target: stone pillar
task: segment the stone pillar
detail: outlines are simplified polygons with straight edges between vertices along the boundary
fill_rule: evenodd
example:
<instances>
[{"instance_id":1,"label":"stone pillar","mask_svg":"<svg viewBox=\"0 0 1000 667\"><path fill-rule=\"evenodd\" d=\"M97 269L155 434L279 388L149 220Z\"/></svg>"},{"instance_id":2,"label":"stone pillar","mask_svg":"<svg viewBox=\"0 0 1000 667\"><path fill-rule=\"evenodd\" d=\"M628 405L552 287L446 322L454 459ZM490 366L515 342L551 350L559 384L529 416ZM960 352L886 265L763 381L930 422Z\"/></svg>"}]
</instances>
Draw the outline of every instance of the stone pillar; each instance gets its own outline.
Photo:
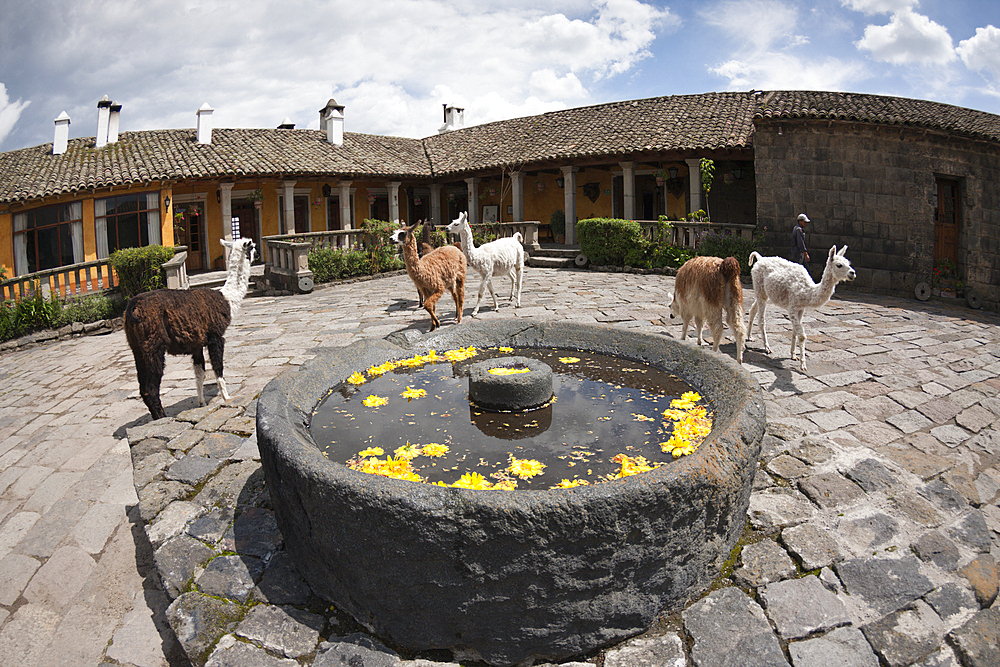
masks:
<instances>
[{"instance_id":1,"label":"stone pillar","mask_svg":"<svg viewBox=\"0 0 1000 667\"><path fill-rule=\"evenodd\" d=\"M518 170L511 174L512 192L512 219L507 222L524 222L524 173Z\"/></svg>"},{"instance_id":2,"label":"stone pillar","mask_svg":"<svg viewBox=\"0 0 1000 667\"><path fill-rule=\"evenodd\" d=\"M343 230L350 230L354 228L352 216L351 195L351 189L352 181L341 181L339 184L339 197L341 224ZM342 240L340 244L346 244L347 240Z\"/></svg>"},{"instance_id":3,"label":"stone pillar","mask_svg":"<svg viewBox=\"0 0 1000 667\"><path fill-rule=\"evenodd\" d=\"M399 190L402 183L398 181L397 181L387 183L388 187L389 213L390 221L394 222L401 219L400 218ZM414 221L409 221L408 219L407 224L413 224Z\"/></svg>"},{"instance_id":4,"label":"stone pillar","mask_svg":"<svg viewBox=\"0 0 1000 667\"><path fill-rule=\"evenodd\" d=\"M283 181L283 209L284 229L280 232L283 234L290 234L295 232L294 207L294 187L297 181Z\"/></svg>"},{"instance_id":5,"label":"stone pillar","mask_svg":"<svg viewBox=\"0 0 1000 667\"><path fill-rule=\"evenodd\" d=\"M468 222L470 225L479 223L478 190L478 184L481 179L477 177L471 177L465 179L467 186Z\"/></svg>"},{"instance_id":6,"label":"stone pillar","mask_svg":"<svg viewBox=\"0 0 1000 667\"><path fill-rule=\"evenodd\" d=\"M233 183L220 183L219 188L220 193L221 215L221 223L223 236L225 240L232 241L232 190L235 184ZM228 267L229 249L223 246L224 268Z\"/></svg>"},{"instance_id":7,"label":"stone pillar","mask_svg":"<svg viewBox=\"0 0 1000 667\"><path fill-rule=\"evenodd\" d=\"M575 228L576 220L576 183L575 174L578 168L574 167L562 167L564 182L564 200L566 224L565 243L568 245L575 245L577 241Z\"/></svg>"},{"instance_id":8,"label":"stone pillar","mask_svg":"<svg viewBox=\"0 0 1000 667\"><path fill-rule=\"evenodd\" d=\"M692 213L703 208L702 203L702 194L700 168L700 158L689 158L685 160L688 167L690 186L689 208L688 213Z\"/></svg>"},{"instance_id":9,"label":"stone pillar","mask_svg":"<svg viewBox=\"0 0 1000 667\"><path fill-rule=\"evenodd\" d=\"M444 224L441 211L441 194L443 189L441 184L434 183L430 184L431 214L431 221L434 226L438 226Z\"/></svg>"},{"instance_id":10,"label":"stone pillar","mask_svg":"<svg viewBox=\"0 0 1000 667\"><path fill-rule=\"evenodd\" d=\"M623 218L627 220L635 220L635 169L634 162L629 161L619 163L623 170Z\"/></svg>"}]
</instances>

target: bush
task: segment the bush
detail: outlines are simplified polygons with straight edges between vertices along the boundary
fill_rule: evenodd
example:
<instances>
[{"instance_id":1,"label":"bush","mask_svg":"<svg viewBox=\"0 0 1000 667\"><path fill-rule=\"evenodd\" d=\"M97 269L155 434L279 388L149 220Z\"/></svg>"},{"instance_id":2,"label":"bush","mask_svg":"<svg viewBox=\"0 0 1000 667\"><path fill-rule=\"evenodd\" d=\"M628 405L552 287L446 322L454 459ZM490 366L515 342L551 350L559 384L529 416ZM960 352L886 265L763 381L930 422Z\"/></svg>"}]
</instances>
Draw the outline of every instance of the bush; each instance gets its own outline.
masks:
<instances>
[{"instance_id":1,"label":"bush","mask_svg":"<svg viewBox=\"0 0 1000 667\"><path fill-rule=\"evenodd\" d=\"M725 235L717 231L708 231L699 235L697 246L697 256L710 256L724 258L732 256L736 258L740 265L742 274L747 275L750 269L748 262L750 253L754 251L759 251L762 246L762 239L756 232L750 240L732 235Z\"/></svg>"},{"instance_id":2,"label":"bush","mask_svg":"<svg viewBox=\"0 0 1000 667\"><path fill-rule=\"evenodd\" d=\"M337 248L317 248L309 252L308 259L309 270L313 272L313 280L318 283L327 282L362 275L369 274L370 260L369 255L366 251Z\"/></svg>"},{"instance_id":3,"label":"bush","mask_svg":"<svg viewBox=\"0 0 1000 667\"><path fill-rule=\"evenodd\" d=\"M555 237L565 234L565 213L561 210L556 210L551 214L549 223L552 234Z\"/></svg>"},{"instance_id":4,"label":"bush","mask_svg":"<svg viewBox=\"0 0 1000 667\"><path fill-rule=\"evenodd\" d=\"M368 273L373 274L404 268L404 264L397 247L391 239L391 235L399 228L396 224L391 222L371 219L364 219L361 229L365 233L364 244L368 259Z\"/></svg>"},{"instance_id":5,"label":"bush","mask_svg":"<svg viewBox=\"0 0 1000 667\"><path fill-rule=\"evenodd\" d=\"M126 299L141 293L165 287L165 281L161 265L171 259L174 255L174 248L155 245L136 248L129 248L113 251L108 261L118 276L118 287Z\"/></svg>"},{"instance_id":6,"label":"bush","mask_svg":"<svg viewBox=\"0 0 1000 667\"><path fill-rule=\"evenodd\" d=\"M583 254L587 256L593 264L621 266L625 265L626 256L630 250L644 248L649 244L643 236L641 226L636 221L617 219L594 218L578 221L576 227L578 240Z\"/></svg>"},{"instance_id":7,"label":"bush","mask_svg":"<svg viewBox=\"0 0 1000 667\"><path fill-rule=\"evenodd\" d=\"M120 294L97 294L71 299L62 303L62 309L55 326L59 327L76 322L87 323L116 318L124 312L126 301Z\"/></svg>"},{"instance_id":8,"label":"bush","mask_svg":"<svg viewBox=\"0 0 1000 667\"><path fill-rule=\"evenodd\" d=\"M0 340L6 340L42 329L53 328L59 320L61 308L59 300L45 298L40 287L40 283L36 282L31 294L16 302L4 301L0 306Z\"/></svg>"}]
</instances>

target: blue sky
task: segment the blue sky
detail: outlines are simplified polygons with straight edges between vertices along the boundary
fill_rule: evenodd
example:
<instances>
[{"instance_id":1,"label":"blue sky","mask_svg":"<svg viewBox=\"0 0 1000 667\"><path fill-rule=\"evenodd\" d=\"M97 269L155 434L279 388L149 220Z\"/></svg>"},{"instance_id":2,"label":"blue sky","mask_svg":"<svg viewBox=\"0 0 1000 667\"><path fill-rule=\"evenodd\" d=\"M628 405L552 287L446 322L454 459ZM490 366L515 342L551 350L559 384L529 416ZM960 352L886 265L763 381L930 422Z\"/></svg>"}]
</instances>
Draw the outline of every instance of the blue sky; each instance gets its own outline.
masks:
<instances>
[{"instance_id":1,"label":"blue sky","mask_svg":"<svg viewBox=\"0 0 1000 667\"><path fill-rule=\"evenodd\" d=\"M318 128L318 110L332 97L345 107L347 131L418 137L434 135L442 123L442 103L465 107L466 125L585 105L653 96L753 89L808 89L872 93L933 100L1000 114L1000 4L993 0L718 0L666 2L631 0L380 0L376 2L304 0L35 0L0 3L0 152L53 141L53 119L65 110L71 116L70 138L94 136L97 122L96 103L105 94L122 104L121 130L195 127L195 111L205 102L213 106L215 127L276 127L287 116L300 128Z\"/></svg>"}]
</instances>

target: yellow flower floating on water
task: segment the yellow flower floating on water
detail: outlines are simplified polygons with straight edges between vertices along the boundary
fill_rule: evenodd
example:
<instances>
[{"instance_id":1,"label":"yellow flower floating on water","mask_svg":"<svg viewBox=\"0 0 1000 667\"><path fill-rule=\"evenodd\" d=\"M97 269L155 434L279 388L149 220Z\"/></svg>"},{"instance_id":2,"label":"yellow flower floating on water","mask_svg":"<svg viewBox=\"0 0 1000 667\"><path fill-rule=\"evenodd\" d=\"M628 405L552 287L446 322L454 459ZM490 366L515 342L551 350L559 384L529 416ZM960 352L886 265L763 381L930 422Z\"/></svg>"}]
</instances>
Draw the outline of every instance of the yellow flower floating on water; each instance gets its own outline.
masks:
<instances>
[{"instance_id":1,"label":"yellow flower floating on water","mask_svg":"<svg viewBox=\"0 0 1000 667\"><path fill-rule=\"evenodd\" d=\"M494 484L492 487L493 490L516 490L517 486L517 481L512 479L503 479Z\"/></svg>"},{"instance_id":2,"label":"yellow flower floating on water","mask_svg":"<svg viewBox=\"0 0 1000 667\"><path fill-rule=\"evenodd\" d=\"M712 430L712 421L704 406L698 406L697 402L702 398L695 392L686 392L678 399L673 400L670 408L664 411L664 417L674 423L671 438L666 442L660 444L661 450L665 453L671 453L675 458L693 453Z\"/></svg>"},{"instance_id":3,"label":"yellow flower floating on water","mask_svg":"<svg viewBox=\"0 0 1000 667\"><path fill-rule=\"evenodd\" d=\"M671 403L672 408L685 410L695 407L701 398L699 394L692 391L683 393L680 399L674 399Z\"/></svg>"},{"instance_id":4,"label":"yellow flower floating on water","mask_svg":"<svg viewBox=\"0 0 1000 667\"><path fill-rule=\"evenodd\" d=\"M360 457L382 456L384 454L384 450L380 447L373 447L362 450L357 454Z\"/></svg>"},{"instance_id":5,"label":"yellow flower floating on water","mask_svg":"<svg viewBox=\"0 0 1000 667\"><path fill-rule=\"evenodd\" d=\"M408 400L408 401L417 398L424 398L427 394L426 390L422 389L412 389L411 387L407 386L406 390L400 395Z\"/></svg>"},{"instance_id":6,"label":"yellow flower floating on water","mask_svg":"<svg viewBox=\"0 0 1000 667\"><path fill-rule=\"evenodd\" d=\"M449 451L449 447L447 445L435 443L431 443L424 446L422 451L423 455L435 458L443 456Z\"/></svg>"},{"instance_id":7,"label":"yellow flower floating on water","mask_svg":"<svg viewBox=\"0 0 1000 667\"><path fill-rule=\"evenodd\" d=\"M539 461L531 459L517 459L511 455L510 464L506 470L511 474L523 479L527 479L541 474L546 466Z\"/></svg>"},{"instance_id":8,"label":"yellow flower floating on water","mask_svg":"<svg viewBox=\"0 0 1000 667\"><path fill-rule=\"evenodd\" d=\"M360 385L366 382L365 378L363 374L359 372L355 372L350 376L347 381L352 384L356 385Z\"/></svg>"},{"instance_id":9,"label":"yellow flower floating on water","mask_svg":"<svg viewBox=\"0 0 1000 667\"><path fill-rule=\"evenodd\" d=\"M479 473L472 472L464 474L459 480L452 485L453 487L458 488L485 490L492 488L492 487L488 480Z\"/></svg>"},{"instance_id":10,"label":"yellow flower floating on water","mask_svg":"<svg viewBox=\"0 0 1000 667\"><path fill-rule=\"evenodd\" d=\"M590 484L587 480L581 479L576 479L572 480L564 479L559 483L552 488L574 488L580 486L585 486Z\"/></svg>"},{"instance_id":11,"label":"yellow flower floating on water","mask_svg":"<svg viewBox=\"0 0 1000 667\"><path fill-rule=\"evenodd\" d=\"M470 346L466 348L459 348L446 351L444 356L450 362L462 361L475 356L478 354L478 350L474 346Z\"/></svg>"},{"instance_id":12,"label":"yellow flower floating on water","mask_svg":"<svg viewBox=\"0 0 1000 667\"><path fill-rule=\"evenodd\" d=\"M498 350L499 351L503 353L511 353L515 350L511 347L499 347Z\"/></svg>"},{"instance_id":13,"label":"yellow flower floating on water","mask_svg":"<svg viewBox=\"0 0 1000 667\"><path fill-rule=\"evenodd\" d=\"M611 460L621 465L620 470L613 477L618 479L654 469L644 457L640 456L633 457L620 453Z\"/></svg>"},{"instance_id":14,"label":"yellow flower floating on water","mask_svg":"<svg viewBox=\"0 0 1000 667\"><path fill-rule=\"evenodd\" d=\"M655 419L641 414L636 413L632 413L632 415L636 421L655 421Z\"/></svg>"},{"instance_id":15,"label":"yellow flower floating on water","mask_svg":"<svg viewBox=\"0 0 1000 667\"><path fill-rule=\"evenodd\" d=\"M388 404L388 398L382 397L373 394L370 395L362 401L365 406L372 408L377 407Z\"/></svg>"},{"instance_id":16,"label":"yellow flower floating on water","mask_svg":"<svg viewBox=\"0 0 1000 667\"><path fill-rule=\"evenodd\" d=\"M409 481L418 482L425 481L412 468L410 460L402 457L395 458L387 457L386 459L372 458L366 458L349 466L353 469L361 472Z\"/></svg>"},{"instance_id":17,"label":"yellow flower floating on water","mask_svg":"<svg viewBox=\"0 0 1000 667\"><path fill-rule=\"evenodd\" d=\"M406 444L397 448L393 453L399 458L403 458L410 460L420 455L422 451L420 447L407 442Z\"/></svg>"},{"instance_id":18,"label":"yellow flower floating on water","mask_svg":"<svg viewBox=\"0 0 1000 667\"><path fill-rule=\"evenodd\" d=\"M531 372L529 368L500 367L495 367L488 370L490 374L502 376L525 373Z\"/></svg>"},{"instance_id":19,"label":"yellow flower floating on water","mask_svg":"<svg viewBox=\"0 0 1000 667\"><path fill-rule=\"evenodd\" d=\"M574 357L559 357L559 361L564 364L573 364L581 362L580 358Z\"/></svg>"}]
</instances>

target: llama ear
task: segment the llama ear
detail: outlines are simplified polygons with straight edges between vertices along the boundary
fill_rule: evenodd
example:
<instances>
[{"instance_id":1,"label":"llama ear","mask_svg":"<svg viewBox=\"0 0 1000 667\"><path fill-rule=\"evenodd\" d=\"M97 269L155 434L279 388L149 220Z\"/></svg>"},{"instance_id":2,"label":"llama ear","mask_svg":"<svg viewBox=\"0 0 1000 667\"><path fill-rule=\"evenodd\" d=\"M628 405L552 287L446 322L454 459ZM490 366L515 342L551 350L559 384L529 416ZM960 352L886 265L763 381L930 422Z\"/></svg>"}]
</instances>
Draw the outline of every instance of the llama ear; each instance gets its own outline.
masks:
<instances>
[{"instance_id":1,"label":"llama ear","mask_svg":"<svg viewBox=\"0 0 1000 667\"><path fill-rule=\"evenodd\" d=\"M226 239L220 239L220 242L224 247L231 248L233 247L233 242L225 240Z\"/></svg>"},{"instance_id":2,"label":"llama ear","mask_svg":"<svg viewBox=\"0 0 1000 667\"><path fill-rule=\"evenodd\" d=\"M829 251L828 255L828 259L831 260L835 257L837 253L837 249L835 245L834 244Z\"/></svg>"},{"instance_id":3,"label":"llama ear","mask_svg":"<svg viewBox=\"0 0 1000 667\"><path fill-rule=\"evenodd\" d=\"M849 246L845 245L837 252L837 255L843 257L845 254L848 247Z\"/></svg>"}]
</instances>

